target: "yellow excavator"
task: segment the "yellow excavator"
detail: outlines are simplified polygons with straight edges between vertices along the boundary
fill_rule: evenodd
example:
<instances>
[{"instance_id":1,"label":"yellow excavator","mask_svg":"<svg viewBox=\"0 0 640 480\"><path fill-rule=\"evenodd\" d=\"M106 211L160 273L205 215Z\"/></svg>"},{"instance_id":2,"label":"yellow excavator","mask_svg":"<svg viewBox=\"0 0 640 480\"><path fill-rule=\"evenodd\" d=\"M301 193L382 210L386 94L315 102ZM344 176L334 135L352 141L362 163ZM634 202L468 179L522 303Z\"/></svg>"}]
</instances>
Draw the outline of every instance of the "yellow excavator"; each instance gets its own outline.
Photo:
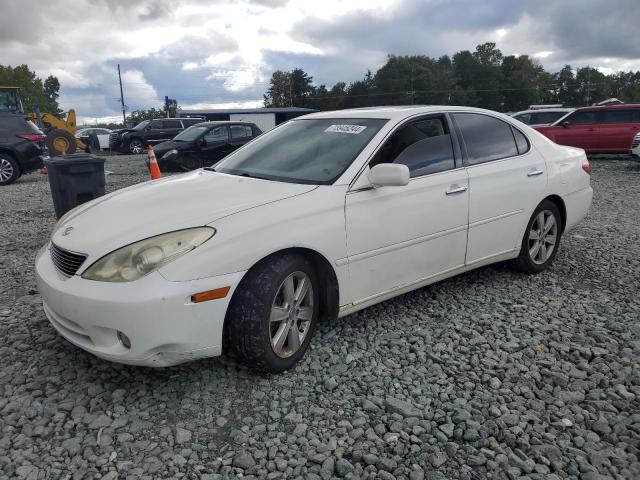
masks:
<instances>
[{"instance_id":1,"label":"yellow excavator","mask_svg":"<svg viewBox=\"0 0 640 480\"><path fill-rule=\"evenodd\" d=\"M75 137L76 129L76 112L72 109L61 116L46 112L35 112L26 114L33 122L41 128L46 135L45 142L51 156L69 154L75 153L79 149L83 150L87 147L83 142ZM25 114L22 102L19 93L19 87L0 86L0 112L5 112L15 114Z\"/></svg>"}]
</instances>

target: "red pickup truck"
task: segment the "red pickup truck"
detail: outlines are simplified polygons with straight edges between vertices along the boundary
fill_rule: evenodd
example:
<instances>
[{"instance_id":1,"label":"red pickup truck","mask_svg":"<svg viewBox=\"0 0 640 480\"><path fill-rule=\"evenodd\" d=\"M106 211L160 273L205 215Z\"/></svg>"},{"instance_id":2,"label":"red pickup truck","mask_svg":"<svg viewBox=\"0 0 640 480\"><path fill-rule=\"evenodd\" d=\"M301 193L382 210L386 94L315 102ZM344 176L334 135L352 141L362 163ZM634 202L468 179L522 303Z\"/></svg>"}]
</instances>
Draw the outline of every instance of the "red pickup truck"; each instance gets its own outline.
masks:
<instances>
[{"instance_id":1,"label":"red pickup truck","mask_svg":"<svg viewBox=\"0 0 640 480\"><path fill-rule=\"evenodd\" d=\"M597 106L580 108L561 118L551 125L534 127L538 131L556 143L569 146L578 147L592 153L628 153L634 137L640 130L640 104L614 104L616 105Z\"/></svg>"}]
</instances>

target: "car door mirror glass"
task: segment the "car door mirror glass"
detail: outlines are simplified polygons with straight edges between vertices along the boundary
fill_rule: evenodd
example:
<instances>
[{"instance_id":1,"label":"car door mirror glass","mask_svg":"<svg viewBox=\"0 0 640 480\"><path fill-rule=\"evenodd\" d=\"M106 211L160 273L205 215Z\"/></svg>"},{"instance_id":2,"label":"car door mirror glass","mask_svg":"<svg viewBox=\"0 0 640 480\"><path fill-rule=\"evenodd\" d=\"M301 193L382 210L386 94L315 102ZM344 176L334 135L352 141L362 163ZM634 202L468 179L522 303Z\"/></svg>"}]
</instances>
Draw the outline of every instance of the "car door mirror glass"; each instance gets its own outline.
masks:
<instances>
[{"instance_id":1,"label":"car door mirror glass","mask_svg":"<svg viewBox=\"0 0 640 480\"><path fill-rule=\"evenodd\" d=\"M409 183L410 177L409 169L406 165L400 164L379 164L370 169L369 175L369 179L372 185L377 187L392 186L405 186Z\"/></svg>"},{"instance_id":2,"label":"car door mirror glass","mask_svg":"<svg viewBox=\"0 0 640 480\"><path fill-rule=\"evenodd\" d=\"M567 127L571 124L570 123L568 120L566 120L562 122L561 125L566 128Z\"/></svg>"}]
</instances>

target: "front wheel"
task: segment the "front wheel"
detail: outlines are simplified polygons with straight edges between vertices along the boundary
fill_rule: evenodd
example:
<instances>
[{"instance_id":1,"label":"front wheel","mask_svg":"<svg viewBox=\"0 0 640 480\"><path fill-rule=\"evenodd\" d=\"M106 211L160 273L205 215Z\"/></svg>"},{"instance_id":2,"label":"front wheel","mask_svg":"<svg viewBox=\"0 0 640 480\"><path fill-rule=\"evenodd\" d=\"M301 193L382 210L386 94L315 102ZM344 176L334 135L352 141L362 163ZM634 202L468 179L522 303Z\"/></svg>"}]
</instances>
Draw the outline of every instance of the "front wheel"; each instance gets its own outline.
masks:
<instances>
[{"instance_id":1,"label":"front wheel","mask_svg":"<svg viewBox=\"0 0 640 480\"><path fill-rule=\"evenodd\" d=\"M267 372L278 373L293 367L302 357L307 349L316 326L319 312L319 290L317 276L311 263L303 257L295 254L286 254L266 259L252 269L242 281L234 295L226 317L227 329L226 344L228 352L249 366Z\"/></svg>"},{"instance_id":2,"label":"front wheel","mask_svg":"<svg viewBox=\"0 0 640 480\"><path fill-rule=\"evenodd\" d=\"M0 154L0 185L8 185L16 181L20 175L20 171L18 165L14 159L9 156L4 154Z\"/></svg>"},{"instance_id":3,"label":"front wheel","mask_svg":"<svg viewBox=\"0 0 640 480\"><path fill-rule=\"evenodd\" d=\"M145 149L144 145L141 140L137 139L132 139L129 145L129 149L132 154L141 154L145 152Z\"/></svg>"},{"instance_id":4,"label":"front wheel","mask_svg":"<svg viewBox=\"0 0 640 480\"><path fill-rule=\"evenodd\" d=\"M178 162L181 170L186 172L187 171L191 171L202 167L202 161L193 154L187 154L179 157Z\"/></svg>"},{"instance_id":5,"label":"front wheel","mask_svg":"<svg viewBox=\"0 0 640 480\"><path fill-rule=\"evenodd\" d=\"M558 252L562 231L562 222L560 213L557 207L553 202L546 200L538 205L529 222L521 245L521 250L518 258L514 261L514 265L517 269L526 273L538 273L549 268Z\"/></svg>"}]
</instances>

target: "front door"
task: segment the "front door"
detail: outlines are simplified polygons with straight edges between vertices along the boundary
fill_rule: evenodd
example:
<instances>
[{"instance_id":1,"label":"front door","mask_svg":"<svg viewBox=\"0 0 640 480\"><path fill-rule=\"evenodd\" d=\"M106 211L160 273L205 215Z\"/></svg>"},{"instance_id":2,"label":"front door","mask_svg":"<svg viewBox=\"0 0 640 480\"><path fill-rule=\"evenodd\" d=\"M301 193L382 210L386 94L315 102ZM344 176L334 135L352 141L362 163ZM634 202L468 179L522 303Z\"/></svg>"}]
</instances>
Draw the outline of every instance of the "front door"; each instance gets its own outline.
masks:
<instances>
[{"instance_id":1,"label":"front door","mask_svg":"<svg viewBox=\"0 0 640 480\"><path fill-rule=\"evenodd\" d=\"M599 134L600 128L600 113L596 110L587 110L583 111L577 111L566 117L563 122L563 126L557 126L554 132L554 139L557 144L582 148L588 151L598 150L600 146L600 138Z\"/></svg>"},{"instance_id":2,"label":"front door","mask_svg":"<svg viewBox=\"0 0 640 480\"><path fill-rule=\"evenodd\" d=\"M205 144L200 147L202 159L204 166L210 166L215 164L231 152L234 148L230 145L229 138L228 126L217 126L219 127L214 127L207 131L204 136Z\"/></svg>"},{"instance_id":3,"label":"front door","mask_svg":"<svg viewBox=\"0 0 640 480\"><path fill-rule=\"evenodd\" d=\"M357 304L384 293L425 280L438 274L463 266L467 239L468 203L468 178L465 168L457 168L453 141L445 115L427 117L410 122L398 128L378 151L346 196L345 210L347 234L347 247L350 277L350 290L345 296L349 303ZM369 168L383 162L407 164L412 178L407 186L372 188L367 179Z\"/></svg>"},{"instance_id":4,"label":"front door","mask_svg":"<svg viewBox=\"0 0 640 480\"><path fill-rule=\"evenodd\" d=\"M502 120L492 116L476 113L453 113L453 117L461 132L469 178L469 225L466 264L471 265L501 254L512 252L520 246L524 230L535 208L542 198L547 182L547 173L544 158L531 148L529 143L523 133Z\"/></svg>"}]
</instances>

